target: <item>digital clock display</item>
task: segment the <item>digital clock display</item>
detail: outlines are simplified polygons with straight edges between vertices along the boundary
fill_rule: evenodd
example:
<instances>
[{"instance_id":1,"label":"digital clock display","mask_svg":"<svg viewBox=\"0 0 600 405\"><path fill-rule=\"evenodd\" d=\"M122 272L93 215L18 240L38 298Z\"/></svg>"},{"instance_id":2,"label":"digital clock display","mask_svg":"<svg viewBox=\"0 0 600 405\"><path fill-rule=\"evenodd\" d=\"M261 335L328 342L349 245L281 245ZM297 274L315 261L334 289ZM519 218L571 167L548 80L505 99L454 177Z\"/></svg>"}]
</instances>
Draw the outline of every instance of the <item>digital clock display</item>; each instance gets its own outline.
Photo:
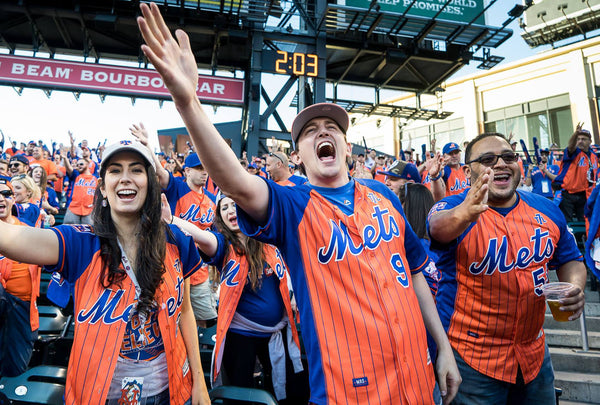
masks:
<instances>
[{"instance_id":1,"label":"digital clock display","mask_svg":"<svg viewBox=\"0 0 600 405\"><path fill-rule=\"evenodd\" d=\"M297 53L297 52L292 53L280 50L275 51L277 52L263 51L263 70L281 74L291 74L299 76L307 76L314 77L318 76L318 56L314 54Z\"/></svg>"}]
</instances>

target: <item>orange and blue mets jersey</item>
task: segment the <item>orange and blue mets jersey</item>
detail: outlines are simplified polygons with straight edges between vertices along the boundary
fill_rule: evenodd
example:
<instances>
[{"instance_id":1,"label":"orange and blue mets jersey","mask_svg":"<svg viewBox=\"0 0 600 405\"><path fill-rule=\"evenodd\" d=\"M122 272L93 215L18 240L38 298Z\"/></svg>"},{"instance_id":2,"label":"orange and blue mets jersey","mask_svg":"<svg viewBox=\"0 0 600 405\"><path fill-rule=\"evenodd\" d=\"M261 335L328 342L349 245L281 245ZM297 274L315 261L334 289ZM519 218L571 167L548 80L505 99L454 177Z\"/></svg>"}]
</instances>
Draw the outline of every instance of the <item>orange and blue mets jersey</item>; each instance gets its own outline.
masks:
<instances>
[{"instance_id":1,"label":"orange and blue mets jersey","mask_svg":"<svg viewBox=\"0 0 600 405\"><path fill-rule=\"evenodd\" d=\"M58 271L74 288L74 302L75 334L69 362L66 387L64 397L66 404L104 404L123 343L129 317L133 314L135 306L135 288L131 278L127 277L118 284L105 288L101 283L103 265L100 255L100 240L87 225L63 225L52 228L59 240L59 260L55 266L46 266L49 271ZM157 305L158 324L165 349L168 371L170 404L184 404L191 396L192 381L184 341L178 325L184 291L184 280L200 267L201 261L193 240L183 234L177 227L171 226L172 235L167 235L167 246L164 264L166 272L162 276L163 281L158 288L154 299Z\"/></svg>"},{"instance_id":2,"label":"orange and blue mets jersey","mask_svg":"<svg viewBox=\"0 0 600 405\"><path fill-rule=\"evenodd\" d=\"M445 183L446 189L446 196L454 195L459 194L470 187L470 180L466 178L466 176L463 170L462 165L457 168L452 168L448 166L444 167L443 175L443 179Z\"/></svg>"},{"instance_id":3,"label":"orange and blue mets jersey","mask_svg":"<svg viewBox=\"0 0 600 405\"><path fill-rule=\"evenodd\" d=\"M93 207L93 202L98 178L91 174L82 174L74 169L68 177L71 184L67 196L67 207L75 214L81 216L87 216L91 214Z\"/></svg>"},{"instance_id":4,"label":"orange and blue mets jersey","mask_svg":"<svg viewBox=\"0 0 600 405\"><path fill-rule=\"evenodd\" d=\"M184 179L175 177L169 171L169 183L167 187L164 191L171 208L171 213L195 225L202 230L206 230L210 228L214 221L216 209L215 200L215 196L203 189L201 193L191 190ZM208 267L203 265L200 271L196 272L190 281L191 285L197 285L205 282L208 278Z\"/></svg>"},{"instance_id":5,"label":"orange and blue mets jersey","mask_svg":"<svg viewBox=\"0 0 600 405\"><path fill-rule=\"evenodd\" d=\"M281 252L288 268L300 312L303 339L308 359L311 396L310 401L316 404L431 404L434 376L427 347L425 330L416 295L413 289L412 275L419 272L428 265L429 259L416 236L406 221L398 198L384 185L377 181L353 179L350 184L353 207L349 216L313 186L282 187L268 180L269 194L268 221L262 226L254 222L238 206L238 221L243 232L264 242L276 245ZM339 189L327 189L333 194Z\"/></svg>"},{"instance_id":6,"label":"orange and blue mets jersey","mask_svg":"<svg viewBox=\"0 0 600 405\"><path fill-rule=\"evenodd\" d=\"M537 376L544 358L545 338L543 329L545 302L540 286L548 282L548 268L556 268L570 261L582 259L572 234L568 231L564 217L559 209L549 200L533 193L517 191L518 200L515 207L495 210L491 208L481 214L478 220L470 225L453 243L441 245L433 241L431 247L439 256L436 265L441 274L436 299L439 314L452 346L469 366L481 373L500 381L515 383L519 367L526 384ZM464 202L467 192L458 195L444 198L431 209L430 216L438 211L451 209Z\"/></svg>"},{"instance_id":7,"label":"orange and blue mets jersey","mask_svg":"<svg viewBox=\"0 0 600 405\"><path fill-rule=\"evenodd\" d=\"M192 223L202 230L205 230L211 227L214 221L216 207L215 204L215 197L204 189L201 193L193 191L182 178L175 178L169 171L169 184L164 192L171 207L172 214Z\"/></svg>"},{"instance_id":8,"label":"orange and blue mets jersey","mask_svg":"<svg viewBox=\"0 0 600 405\"><path fill-rule=\"evenodd\" d=\"M586 191L588 198L595 185L598 166L598 157L592 152L585 153L578 148L570 155L567 148L564 152L563 158L560 164L560 170L554 182L562 185L562 189L570 193L576 193Z\"/></svg>"},{"instance_id":9,"label":"orange and blue mets jersey","mask_svg":"<svg viewBox=\"0 0 600 405\"><path fill-rule=\"evenodd\" d=\"M237 253L233 247L221 234L215 233L218 241L218 249L214 256L207 261L211 264L216 266L220 274L219 313L217 328L212 375L214 382L219 375L225 346L225 338L228 330L248 281L249 265L246 257ZM277 277L280 295L283 302L288 320L291 320L290 324L295 344L300 347L298 334L291 306L290 293L288 288L286 267L280 252L272 245L264 244L263 253L264 253L265 269L262 277ZM277 303L271 301L269 304L275 307Z\"/></svg>"}]
</instances>

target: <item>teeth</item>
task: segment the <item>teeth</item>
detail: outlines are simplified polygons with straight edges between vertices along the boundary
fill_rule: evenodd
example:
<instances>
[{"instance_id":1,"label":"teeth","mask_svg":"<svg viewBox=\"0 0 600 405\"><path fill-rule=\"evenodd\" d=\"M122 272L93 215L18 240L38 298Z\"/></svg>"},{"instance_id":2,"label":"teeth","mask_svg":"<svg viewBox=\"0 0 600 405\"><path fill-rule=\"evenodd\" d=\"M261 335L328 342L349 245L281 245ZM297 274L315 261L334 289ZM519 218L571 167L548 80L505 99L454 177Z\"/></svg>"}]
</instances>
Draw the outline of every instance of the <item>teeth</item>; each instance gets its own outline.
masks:
<instances>
[{"instance_id":1,"label":"teeth","mask_svg":"<svg viewBox=\"0 0 600 405\"><path fill-rule=\"evenodd\" d=\"M318 158L319 157L333 156L335 152L335 149L333 143L329 141L325 141L319 145L317 151Z\"/></svg>"},{"instance_id":2,"label":"teeth","mask_svg":"<svg viewBox=\"0 0 600 405\"><path fill-rule=\"evenodd\" d=\"M132 190L123 190L118 192L119 195L131 195L136 194L136 192Z\"/></svg>"}]
</instances>

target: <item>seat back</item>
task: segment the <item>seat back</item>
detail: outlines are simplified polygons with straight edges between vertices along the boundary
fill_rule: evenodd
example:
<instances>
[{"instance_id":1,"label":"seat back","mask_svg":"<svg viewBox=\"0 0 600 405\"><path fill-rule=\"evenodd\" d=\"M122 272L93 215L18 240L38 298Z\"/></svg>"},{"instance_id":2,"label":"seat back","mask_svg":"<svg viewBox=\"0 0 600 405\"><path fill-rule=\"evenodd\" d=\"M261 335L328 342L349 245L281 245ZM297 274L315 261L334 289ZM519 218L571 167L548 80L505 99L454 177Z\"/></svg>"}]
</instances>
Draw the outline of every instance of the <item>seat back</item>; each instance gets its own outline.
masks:
<instances>
[{"instance_id":1,"label":"seat back","mask_svg":"<svg viewBox=\"0 0 600 405\"><path fill-rule=\"evenodd\" d=\"M0 397L5 396L11 403L30 404L42 404L59 405L64 403L63 399L66 380L66 368L53 366L38 366L30 369L19 376L13 377L4 377L0 379Z\"/></svg>"},{"instance_id":2,"label":"seat back","mask_svg":"<svg viewBox=\"0 0 600 405\"><path fill-rule=\"evenodd\" d=\"M66 328L70 320L69 317L65 316L58 307L52 306L38 306L39 316L39 325L38 334L40 338L49 337L57 337L62 335Z\"/></svg>"},{"instance_id":3,"label":"seat back","mask_svg":"<svg viewBox=\"0 0 600 405\"><path fill-rule=\"evenodd\" d=\"M268 392L260 389L229 386L220 386L209 391L209 394L212 404L223 404L227 400L233 400L251 403L269 405L276 405L278 404L275 398Z\"/></svg>"}]
</instances>

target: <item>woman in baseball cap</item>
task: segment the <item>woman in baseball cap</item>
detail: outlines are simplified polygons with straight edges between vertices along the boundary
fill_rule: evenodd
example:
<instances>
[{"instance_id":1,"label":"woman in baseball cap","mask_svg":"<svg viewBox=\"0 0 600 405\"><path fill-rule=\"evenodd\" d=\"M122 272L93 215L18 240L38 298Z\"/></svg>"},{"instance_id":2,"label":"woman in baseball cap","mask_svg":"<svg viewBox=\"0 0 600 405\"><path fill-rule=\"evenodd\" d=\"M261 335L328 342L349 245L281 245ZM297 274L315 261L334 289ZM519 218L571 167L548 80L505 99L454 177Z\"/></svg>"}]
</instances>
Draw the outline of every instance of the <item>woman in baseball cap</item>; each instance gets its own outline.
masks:
<instances>
[{"instance_id":1,"label":"woman in baseball cap","mask_svg":"<svg viewBox=\"0 0 600 405\"><path fill-rule=\"evenodd\" d=\"M209 399L201 366L195 322L190 302L188 277L200 267L201 261L193 240L174 226L165 225L161 218L161 194L151 152L137 141L122 141L106 147L94 202L94 227L83 225L63 225L49 229L37 229L0 224L0 253L12 259L45 266L48 271L56 271L74 287L75 334L69 362L64 400L66 404L117 404L136 396L140 402L183 404L190 401L208 404Z\"/></svg>"}]
</instances>

